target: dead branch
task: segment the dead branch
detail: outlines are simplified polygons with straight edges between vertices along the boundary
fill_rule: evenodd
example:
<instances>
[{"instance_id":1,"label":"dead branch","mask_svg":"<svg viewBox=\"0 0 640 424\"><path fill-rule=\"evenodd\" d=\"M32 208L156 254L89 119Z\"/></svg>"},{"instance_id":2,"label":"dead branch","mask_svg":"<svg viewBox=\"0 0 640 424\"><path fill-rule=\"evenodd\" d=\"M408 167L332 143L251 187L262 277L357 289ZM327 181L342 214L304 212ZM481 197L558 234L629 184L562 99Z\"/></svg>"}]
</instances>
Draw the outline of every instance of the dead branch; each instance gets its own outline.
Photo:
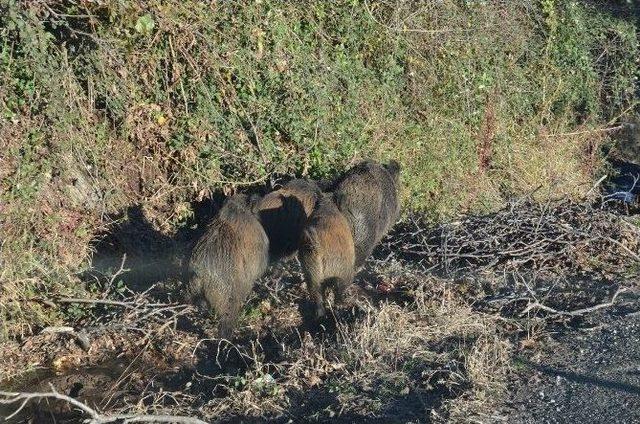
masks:
<instances>
[{"instance_id":1,"label":"dead branch","mask_svg":"<svg viewBox=\"0 0 640 424\"><path fill-rule=\"evenodd\" d=\"M124 253L122 257L121 263L119 268L111 277L104 291L109 293L109 291L115 282L116 278L118 277L125 272L129 271L130 270L124 268L124 267L126 260L126 253Z\"/></svg>"},{"instance_id":2,"label":"dead branch","mask_svg":"<svg viewBox=\"0 0 640 424\"><path fill-rule=\"evenodd\" d=\"M620 242L611 238L612 237L606 237L606 240L610 241L612 243L617 245L621 248L631 257L636 260L640 262L640 255L630 250L630 249Z\"/></svg>"},{"instance_id":3,"label":"dead branch","mask_svg":"<svg viewBox=\"0 0 640 424\"><path fill-rule=\"evenodd\" d=\"M51 300L51 301L61 303L71 303L94 304L98 304L114 306L119 306L127 308L135 308L141 306L141 302L131 301L121 301L102 299L76 298L72 298L62 297ZM161 307L168 306L168 304L158 303L150 304L148 303L143 305L146 307Z\"/></svg>"},{"instance_id":4,"label":"dead branch","mask_svg":"<svg viewBox=\"0 0 640 424\"><path fill-rule=\"evenodd\" d=\"M104 424L117 422L128 423L168 423L191 424L206 424L206 422L194 417L181 416L175 415L145 415L123 414L112 415L102 414L83 403L69 396L59 393L52 387L52 392L10 392L0 391L0 404L12 404L20 402L19 407L11 414L4 419L8 420L19 414L30 401L44 399L57 399L68 403L90 417L83 421L90 424Z\"/></svg>"},{"instance_id":5,"label":"dead branch","mask_svg":"<svg viewBox=\"0 0 640 424\"><path fill-rule=\"evenodd\" d=\"M621 201L628 204L634 203L637 197L637 196L634 192L640 180L640 175L631 175L633 182L630 187L626 190L621 191L617 191L603 196L603 203L605 204L611 201Z\"/></svg>"},{"instance_id":6,"label":"dead branch","mask_svg":"<svg viewBox=\"0 0 640 424\"><path fill-rule=\"evenodd\" d=\"M619 288L614 294L609 302L607 302L592 306L571 311L563 311L549 307L537 301L531 303L521 312L520 316L522 317L526 315L531 311L535 309L542 310L557 315L572 316L574 317L579 316L605 308L613 306L618 296L622 293L627 291L627 288Z\"/></svg>"},{"instance_id":7,"label":"dead branch","mask_svg":"<svg viewBox=\"0 0 640 424\"><path fill-rule=\"evenodd\" d=\"M601 185L604 180L608 178L608 175L606 174L599 179L594 184L586 193L583 197L586 198L588 198L590 194L594 191Z\"/></svg>"},{"instance_id":8,"label":"dead branch","mask_svg":"<svg viewBox=\"0 0 640 424\"><path fill-rule=\"evenodd\" d=\"M21 402L20 406L11 414L4 419L8 420L14 417L31 401L45 398L56 399L64 401L79 409L86 414L90 415L92 418L97 419L101 417L100 414L93 409L81 402L69 396L59 393L52 387L52 392L35 392L31 393L25 392L10 392L0 391L0 400L0 404L11 404Z\"/></svg>"},{"instance_id":9,"label":"dead branch","mask_svg":"<svg viewBox=\"0 0 640 424\"><path fill-rule=\"evenodd\" d=\"M576 203L568 200L540 203L530 199L520 200L511 203L496 213L478 216L469 216L457 222L432 227L421 217L415 216L398 225L392 236L384 242L382 255L398 258L409 266L427 269L436 267L445 272L462 272L482 270L503 271L511 272L524 269L554 272L590 270L612 273L620 272L633 263L640 260L640 256L637 252L640 245L640 231L637 227L627 224L623 217L587 203Z\"/></svg>"}]
</instances>

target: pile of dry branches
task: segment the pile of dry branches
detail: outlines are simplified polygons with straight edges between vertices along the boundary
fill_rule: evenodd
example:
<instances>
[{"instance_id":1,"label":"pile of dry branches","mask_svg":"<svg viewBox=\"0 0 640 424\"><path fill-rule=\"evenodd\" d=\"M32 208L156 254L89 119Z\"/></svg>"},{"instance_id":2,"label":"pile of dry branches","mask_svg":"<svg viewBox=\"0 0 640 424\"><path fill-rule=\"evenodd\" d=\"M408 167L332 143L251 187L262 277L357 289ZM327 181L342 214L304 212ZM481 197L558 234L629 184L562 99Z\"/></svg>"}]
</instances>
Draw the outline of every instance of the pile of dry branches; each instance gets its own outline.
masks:
<instances>
[{"instance_id":1,"label":"pile of dry branches","mask_svg":"<svg viewBox=\"0 0 640 424\"><path fill-rule=\"evenodd\" d=\"M127 297L121 300L117 300L106 298L99 299L79 298L68 298L64 297L48 300L47 303L61 305L86 305L105 308L86 319L81 328L65 327L48 327L42 330L42 333L67 333L74 337L84 350L90 350L92 339L96 339L108 333L130 333L138 335L137 344L147 344L157 339L166 332L172 333L177 326L178 319L194 311L193 306L177 303L165 303L156 301L149 293L155 288L152 287L140 293L131 292Z\"/></svg>"},{"instance_id":2,"label":"pile of dry branches","mask_svg":"<svg viewBox=\"0 0 640 424\"><path fill-rule=\"evenodd\" d=\"M599 271L616 273L632 262L640 261L638 250L640 246L640 229L627 221L621 216L585 203L577 203L567 200L558 202L538 203L528 199L508 205L496 213L478 216L470 216L458 221L441 225L435 228L431 227L420 218L411 217L397 228L394 235L386 246L390 253L402 259L417 263L426 268L437 268L447 272L463 271L471 268L501 270L532 269L546 271Z\"/></svg>"}]
</instances>

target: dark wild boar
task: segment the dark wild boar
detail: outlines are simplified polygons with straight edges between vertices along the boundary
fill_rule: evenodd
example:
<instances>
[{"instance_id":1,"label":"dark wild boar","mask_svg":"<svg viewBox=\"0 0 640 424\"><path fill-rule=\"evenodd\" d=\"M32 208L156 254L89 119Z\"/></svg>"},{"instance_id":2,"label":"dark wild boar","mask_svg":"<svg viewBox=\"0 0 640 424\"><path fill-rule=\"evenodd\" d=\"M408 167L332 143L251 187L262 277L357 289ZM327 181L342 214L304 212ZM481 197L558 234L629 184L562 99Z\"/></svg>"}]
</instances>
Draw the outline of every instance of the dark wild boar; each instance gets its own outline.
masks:
<instances>
[{"instance_id":1,"label":"dark wild boar","mask_svg":"<svg viewBox=\"0 0 640 424\"><path fill-rule=\"evenodd\" d=\"M302 233L298 255L300 260L311 300L314 304L316 320L325 317L325 302L327 291L332 289L337 302L344 300L345 290L352 284L355 272L355 249L349 224L334 202L332 195L326 193L318 201Z\"/></svg>"},{"instance_id":2,"label":"dark wild boar","mask_svg":"<svg viewBox=\"0 0 640 424\"><path fill-rule=\"evenodd\" d=\"M187 287L187 296L193 300L204 300L216 313L220 319L219 330L221 337L228 337L234 328L239 313L256 280L264 273L268 265L269 240L259 220L251 210L247 196L242 194L237 194L227 199L225 203L209 225L205 233L197 242L192 252L189 263L189 281Z\"/></svg>"},{"instance_id":3,"label":"dark wild boar","mask_svg":"<svg viewBox=\"0 0 640 424\"><path fill-rule=\"evenodd\" d=\"M319 187L314 181L303 179L294 179L279 189L269 193L255 203L254 208L264 228L270 243L270 261L273 262L293 256L298 249L301 233L305 223L310 215L316 202L321 194Z\"/></svg>"},{"instance_id":4,"label":"dark wild boar","mask_svg":"<svg viewBox=\"0 0 640 424\"><path fill-rule=\"evenodd\" d=\"M399 215L399 180L400 166L398 162L392 160L387 164L381 164L371 160L367 160L356 165L334 182L330 188L333 192L337 206L349 223L355 246L356 268L361 267L377 245L395 223Z\"/></svg>"}]
</instances>

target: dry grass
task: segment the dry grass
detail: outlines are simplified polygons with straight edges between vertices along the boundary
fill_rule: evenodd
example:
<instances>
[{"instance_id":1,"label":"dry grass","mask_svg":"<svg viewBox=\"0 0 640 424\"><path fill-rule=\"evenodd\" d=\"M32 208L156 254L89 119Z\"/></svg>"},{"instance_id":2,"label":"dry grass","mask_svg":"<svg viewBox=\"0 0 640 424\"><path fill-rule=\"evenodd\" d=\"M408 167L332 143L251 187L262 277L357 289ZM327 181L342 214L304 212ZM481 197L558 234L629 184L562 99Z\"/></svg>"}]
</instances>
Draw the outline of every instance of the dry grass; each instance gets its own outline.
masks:
<instances>
[{"instance_id":1,"label":"dry grass","mask_svg":"<svg viewBox=\"0 0 640 424\"><path fill-rule=\"evenodd\" d=\"M389 299L377 305L363 299L353 307L335 309L336 325L318 333L305 332L298 313L285 305L274 305L262 314L248 316L238 338L230 342L174 328L172 311L150 315L143 320L131 310L109 312L107 321L98 315L94 324L85 323L93 341L89 355L83 353L67 335L42 335L31 339L27 345L10 349L1 373L7 378L29 365L65 373L70 376L66 381L74 381L74 368L84 369L113 363L111 352L120 351L120 362L131 363L124 371L116 369L105 398L79 398L97 404L110 413L165 413L195 415L208 419L249 417L308 419L343 419L401 416L418 418L446 416L453 410L469 414L487 411L501 394L506 376L510 346L500 336L500 327L493 318L474 311L451 288L451 281L409 273L397 280L401 285L413 287L410 301L398 303ZM188 325L207 329L199 314L187 313ZM284 290L286 296L296 296L301 287L291 285ZM38 384L45 385L46 381L61 382L45 378ZM152 385L145 384L150 379L158 382ZM63 393L68 387L57 387ZM134 298L125 301L140 302Z\"/></svg>"},{"instance_id":2,"label":"dry grass","mask_svg":"<svg viewBox=\"0 0 640 424\"><path fill-rule=\"evenodd\" d=\"M303 420L334 420L397 419L403 421L487 421L505 395L514 353L537 346L556 322L576 325L582 316L549 312L582 308L590 312L617 306L610 296L623 292L624 272L611 281L597 271L619 268L632 272L632 258L621 258L622 251L636 247L640 237L621 215L568 202L537 204L522 202L495 214L471 217L435 230L416 220L400 225L358 276L357 283L368 294L331 309L333 318L319 328L310 324L305 317L306 292L294 263L276 267L258 283L233 340L218 339L214 322L200 312L154 299L176 291L175 281L167 281L152 291L124 296L109 292L96 294L106 303L88 309L75 320L64 310L66 324L89 333L93 345L88 353L82 351L68 334L30 336L22 346L13 342L0 371L7 379L35 367L62 373L63 379L45 376L36 377L39 384L56 383L62 393L70 389L68 385L85 378L86 372L99 374L109 389L93 395L90 382L79 397L107 414L178 414L219 421L244 419ZM510 262L513 251L508 244L535 234L545 240L555 231L552 240L579 235L580 239L571 243L590 253L589 262L579 255L556 252L558 263L535 259L550 253L554 244L539 252L535 239L527 242L526 258L519 254L519 262ZM490 250L491 261L464 261L460 277L437 277L424 269L450 260L457 247ZM617 243L600 252L592 247L603 230ZM55 300L39 296L51 308L62 309ZM421 261L411 256L419 246L424 254ZM27 377L16 384L31 387ZM110 288L118 275L106 279ZM113 367L114 362L127 364L124 368ZM537 301L544 307L528 308ZM119 305L108 303L120 297ZM531 221L538 230L531 233Z\"/></svg>"},{"instance_id":3,"label":"dry grass","mask_svg":"<svg viewBox=\"0 0 640 424\"><path fill-rule=\"evenodd\" d=\"M640 258L637 252L640 240L638 227L607 207L601 199L577 203L569 200L538 202L526 197L510 203L495 213L465 217L453 223L448 223L429 229L421 216L409 218L395 229L393 240L385 248L390 254L424 268L436 268L451 272L461 272L467 269L474 271L485 269L509 272L527 270L550 274L572 274L586 271L603 274L622 274Z\"/></svg>"}]
</instances>

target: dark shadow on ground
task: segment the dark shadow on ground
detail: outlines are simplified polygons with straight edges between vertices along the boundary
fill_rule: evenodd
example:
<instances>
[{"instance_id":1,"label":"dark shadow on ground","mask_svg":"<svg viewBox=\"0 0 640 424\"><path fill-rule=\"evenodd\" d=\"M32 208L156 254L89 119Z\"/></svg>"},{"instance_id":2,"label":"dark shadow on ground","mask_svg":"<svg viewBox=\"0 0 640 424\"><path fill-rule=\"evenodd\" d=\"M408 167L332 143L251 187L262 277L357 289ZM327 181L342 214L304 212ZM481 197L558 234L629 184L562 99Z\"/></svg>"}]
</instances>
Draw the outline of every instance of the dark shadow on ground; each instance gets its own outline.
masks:
<instances>
[{"instance_id":1,"label":"dark shadow on ground","mask_svg":"<svg viewBox=\"0 0 640 424\"><path fill-rule=\"evenodd\" d=\"M443 387L428 391L416 390L410 390L407 395L392 396L392 398L383 409L375 413L341 412L340 392L326 387L308 389L306 392L300 392L298 397L294 392L291 396L293 406L286 411L280 417L268 419L269 422L280 423L301 422L338 423L380 423L399 422L428 423L432 422L430 411L439 408L445 400L455 396ZM218 422L227 423L251 423L266 422L264 417L259 418L248 416L235 416ZM370 389L374 391L382 390L375 383Z\"/></svg>"},{"instance_id":2,"label":"dark shadow on ground","mask_svg":"<svg viewBox=\"0 0 640 424\"><path fill-rule=\"evenodd\" d=\"M590 385L623 392L636 395L640 395L640 386L598 377L591 375L578 373L571 371L535 363L523 358L519 358L519 361L525 365L542 373L554 377L561 377L567 380L581 384Z\"/></svg>"},{"instance_id":3,"label":"dark shadow on ground","mask_svg":"<svg viewBox=\"0 0 640 424\"><path fill-rule=\"evenodd\" d=\"M621 214L632 215L640 213L640 165L627 160L610 157L608 161L612 174L606 181L604 185L603 202L603 207ZM640 144L636 147L640 150Z\"/></svg>"},{"instance_id":4,"label":"dark shadow on ground","mask_svg":"<svg viewBox=\"0 0 640 424\"><path fill-rule=\"evenodd\" d=\"M127 270L119 275L119 279L130 289L135 292L144 291L155 283L171 279L185 279L184 268L193 246L222 205L227 197L220 191L216 191L210 198L190 201L192 215L180 225L173 234L167 234L157 230L144 214L142 204L134 205L109 217L109 221L114 222L107 231L97 236L92 244L94 251L91 268L84 277L102 279L107 278L119 269L121 265ZM250 195L263 195L277 188L270 183L245 187L241 191ZM287 197L280 208L289 214L293 214L303 206ZM263 212L263 219L280 218L282 211L268 210ZM275 176L272 180L277 181L279 186L296 177ZM290 245L293 240L283 240Z\"/></svg>"},{"instance_id":5,"label":"dark shadow on ground","mask_svg":"<svg viewBox=\"0 0 640 424\"><path fill-rule=\"evenodd\" d=\"M191 202L192 216L179 227L174 234L169 235L157 230L145 216L141 205L135 205L110 217L111 222L116 222L104 233L97 236L93 243L94 253L90 270L86 273L85 277L107 278L118 270L122 264L125 270L117 277L133 292L143 292L156 283L174 279L184 279L184 268L186 261L195 242L204 232L206 227L224 202L225 196L218 191L210 198Z\"/></svg>"},{"instance_id":6,"label":"dark shadow on ground","mask_svg":"<svg viewBox=\"0 0 640 424\"><path fill-rule=\"evenodd\" d=\"M627 191L636 195L640 195L640 165L632 162L616 159L610 159L609 164L616 174L610 179L612 186L610 191L616 190L617 191ZM637 158L640 162L640 157Z\"/></svg>"},{"instance_id":7,"label":"dark shadow on ground","mask_svg":"<svg viewBox=\"0 0 640 424\"><path fill-rule=\"evenodd\" d=\"M143 291L154 283L168 278L177 276L178 269L174 260L174 253L176 249L176 241L170 237L154 229L145 217L141 207L137 205L129 208L121 214L112 217L118 223L113 226L109 232L99 237L93 246L94 252L90 273L99 276L108 276L118 272L121 264L125 271L117 277L133 291Z\"/></svg>"}]
</instances>

